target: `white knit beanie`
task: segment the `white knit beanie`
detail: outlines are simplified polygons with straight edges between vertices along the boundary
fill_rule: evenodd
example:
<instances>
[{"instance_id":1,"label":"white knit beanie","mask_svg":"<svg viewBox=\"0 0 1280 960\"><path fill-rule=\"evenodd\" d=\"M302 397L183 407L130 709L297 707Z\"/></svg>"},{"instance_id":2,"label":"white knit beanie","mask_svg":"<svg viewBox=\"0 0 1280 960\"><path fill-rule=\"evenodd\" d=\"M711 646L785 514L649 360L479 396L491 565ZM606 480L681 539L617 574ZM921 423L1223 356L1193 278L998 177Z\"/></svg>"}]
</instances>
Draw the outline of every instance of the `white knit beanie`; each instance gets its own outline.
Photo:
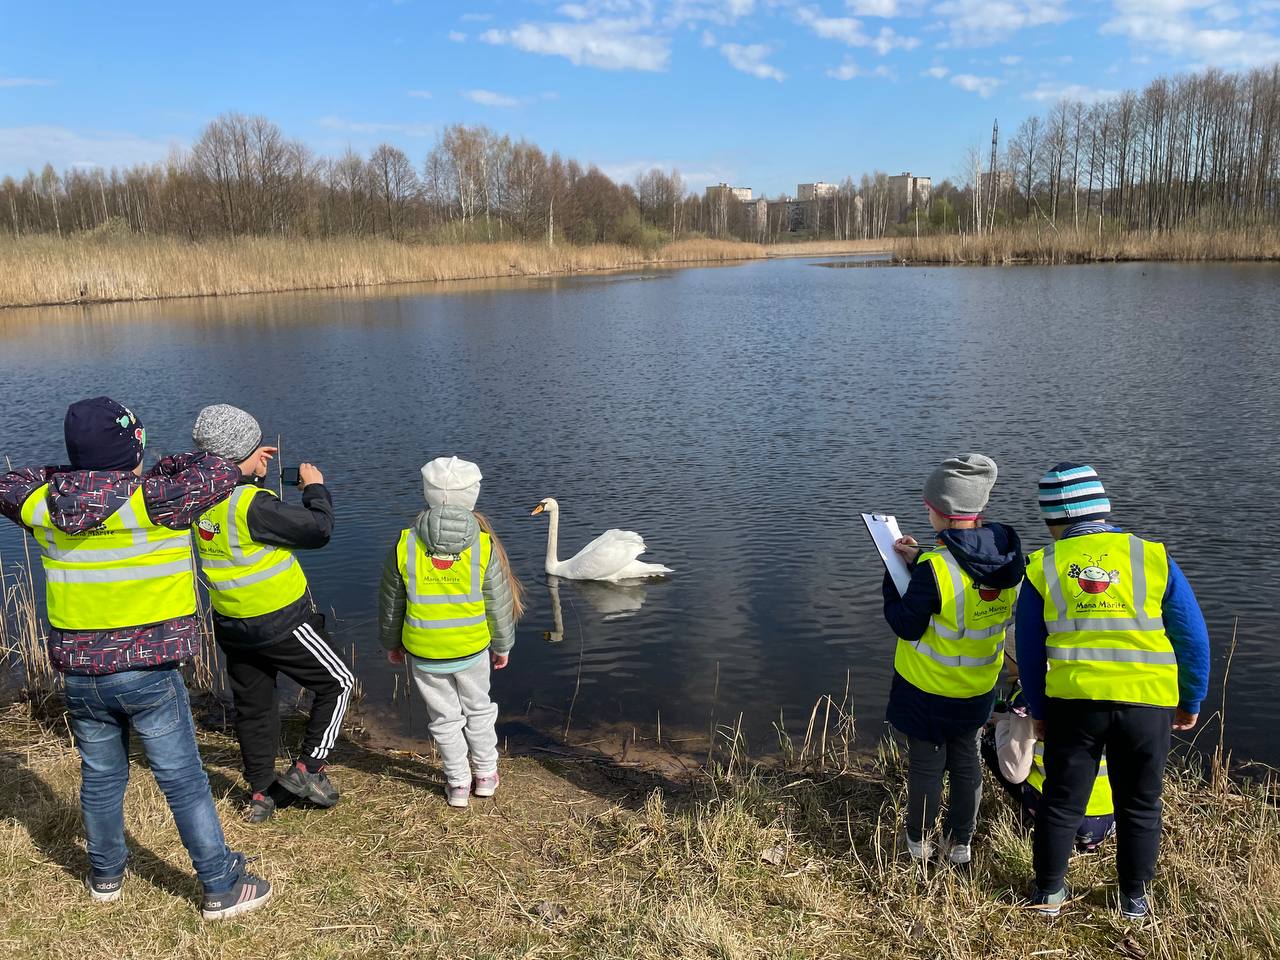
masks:
<instances>
[{"instance_id":1,"label":"white knit beanie","mask_svg":"<svg viewBox=\"0 0 1280 960\"><path fill-rule=\"evenodd\" d=\"M468 510L473 510L479 496L482 474L479 468L475 463L451 456L437 458L424 465L421 470L424 486L424 496L429 506L433 508L445 505L458 506Z\"/></svg>"}]
</instances>

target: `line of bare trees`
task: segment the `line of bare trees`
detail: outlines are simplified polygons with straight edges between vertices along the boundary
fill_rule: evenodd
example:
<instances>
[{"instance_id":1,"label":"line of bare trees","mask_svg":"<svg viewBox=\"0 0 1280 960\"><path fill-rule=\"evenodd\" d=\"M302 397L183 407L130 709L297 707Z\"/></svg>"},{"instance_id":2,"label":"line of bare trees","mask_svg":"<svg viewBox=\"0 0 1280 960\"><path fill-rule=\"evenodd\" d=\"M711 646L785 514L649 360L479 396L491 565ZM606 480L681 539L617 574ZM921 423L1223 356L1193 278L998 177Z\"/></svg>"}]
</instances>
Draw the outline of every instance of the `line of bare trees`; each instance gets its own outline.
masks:
<instances>
[{"instance_id":1,"label":"line of bare trees","mask_svg":"<svg viewBox=\"0 0 1280 960\"><path fill-rule=\"evenodd\" d=\"M939 183L924 208L905 208L883 172L843 180L832 192L809 204L741 204L723 191L690 192L678 173L652 169L628 184L618 184L599 170L481 127L449 126L419 163L391 144L381 144L365 156L349 150L338 158L318 156L266 119L227 113L210 123L188 151L174 153L165 163L116 169L43 170L0 180L0 229L14 236L75 233L108 227L195 239L256 235L317 237L381 235L399 240L451 241L534 239L548 242L653 244L693 234L775 241L796 234L844 239L875 238L899 231L979 232L1020 220L1059 225L1159 230L1189 225L1214 228L1276 222L1280 197L1280 65L1234 75L1217 70L1154 80L1141 93L1127 92L1097 104L1064 99L1043 116L1029 117L991 162L986 143L971 148L959 183Z\"/></svg>"},{"instance_id":2,"label":"line of bare trees","mask_svg":"<svg viewBox=\"0 0 1280 960\"><path fill-rule=\"evenodd\" d=\"M956 211L959 230L982 232L996 224L1025 220L1054 226L1101 227L1104 221L1126 230L1160 231L1188 226L1212 229L1276 223L1280 216L1280 64L1235 75L1214 69L1194 74L1155 79L1141 92L1128 91L1098 103L1061 100L1044 116L1026 118L999 155L993 172L986 144L969 149L963 188L948 184L935 191L935 202L945 202Z\"/></svg>"}]
</instances>

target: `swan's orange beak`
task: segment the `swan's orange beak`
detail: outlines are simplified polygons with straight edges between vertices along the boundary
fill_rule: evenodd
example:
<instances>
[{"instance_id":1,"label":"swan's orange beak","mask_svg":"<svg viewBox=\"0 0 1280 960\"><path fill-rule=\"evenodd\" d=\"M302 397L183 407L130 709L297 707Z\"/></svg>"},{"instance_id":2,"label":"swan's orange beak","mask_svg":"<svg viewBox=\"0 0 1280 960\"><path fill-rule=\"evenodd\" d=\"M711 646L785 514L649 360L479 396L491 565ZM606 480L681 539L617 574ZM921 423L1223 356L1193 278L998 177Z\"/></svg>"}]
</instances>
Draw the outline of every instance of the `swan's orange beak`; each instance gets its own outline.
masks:
<instances>
[{"instance_id":1,"label":"swan's orange beak","mask_svg":"<svg viewBox=\"0 0 1280 960\"><path fill-rule=\"evenodd\" d=\"M544 512L544 506L541 502L535 506L531 512L530 516L536 516Z\"/></svg>"}]
</instances>

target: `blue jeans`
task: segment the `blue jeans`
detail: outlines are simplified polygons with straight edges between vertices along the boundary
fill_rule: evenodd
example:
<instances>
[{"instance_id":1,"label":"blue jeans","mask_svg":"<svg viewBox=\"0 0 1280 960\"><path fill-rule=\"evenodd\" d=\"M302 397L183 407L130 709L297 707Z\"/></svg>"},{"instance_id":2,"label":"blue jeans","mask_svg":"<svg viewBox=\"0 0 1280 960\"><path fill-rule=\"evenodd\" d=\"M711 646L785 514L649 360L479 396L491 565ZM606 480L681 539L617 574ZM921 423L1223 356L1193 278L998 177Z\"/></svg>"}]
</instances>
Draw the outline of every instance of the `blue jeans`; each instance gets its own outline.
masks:
<instances>
[{"instance_id":1,"label":"blue jeans","mask_svg":"<svg viewBox=\"0 0 1280 960\"><path fill-rule=\"evenodd\" d=\"M72 730L82 759L81 807L92 874L95 878L110 878L122 875L127 860L123 808L129 774L130 729L140 738L155 779L166 796L180 835L206 893L222 893L234 886L235 870L231 853L227 847L198 750L186 687L177 668L129 671L99 676L65 675L65 697Z\"/></svg>"}]
</instances>

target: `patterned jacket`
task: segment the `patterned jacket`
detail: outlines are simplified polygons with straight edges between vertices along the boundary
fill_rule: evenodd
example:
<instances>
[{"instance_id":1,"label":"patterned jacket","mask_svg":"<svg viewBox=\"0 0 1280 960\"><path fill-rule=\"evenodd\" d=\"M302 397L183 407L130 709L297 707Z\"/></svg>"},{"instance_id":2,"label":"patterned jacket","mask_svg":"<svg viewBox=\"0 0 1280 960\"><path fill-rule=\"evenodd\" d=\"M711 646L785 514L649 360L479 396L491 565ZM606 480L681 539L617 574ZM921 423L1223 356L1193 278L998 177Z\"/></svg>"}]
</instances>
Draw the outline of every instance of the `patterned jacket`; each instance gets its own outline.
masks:
<instances>
[{"instance_id":1,"label":"patterned jacket","mask_svg":"<svg viewBox=\"0 0 1280 960\"><path fill-rule=\"evenodd\" d=\"M149 519L158 525L177 530L187 529L205 511L230 495L242 475L235 463L207 452L167 456L141 477L122 471L75 471L68 467L51 466L18 470L0 476L0 513L19 525L23 504L40 486L49 483L48 501L52 522L61 529L72 533L90 529L117 512L141 486ZM107 631L64 631L50 627L46 650L54 668L64 673L100 675L185 661L199 650L200 626L198 615Z\"/></svg>"}]
</instances>

